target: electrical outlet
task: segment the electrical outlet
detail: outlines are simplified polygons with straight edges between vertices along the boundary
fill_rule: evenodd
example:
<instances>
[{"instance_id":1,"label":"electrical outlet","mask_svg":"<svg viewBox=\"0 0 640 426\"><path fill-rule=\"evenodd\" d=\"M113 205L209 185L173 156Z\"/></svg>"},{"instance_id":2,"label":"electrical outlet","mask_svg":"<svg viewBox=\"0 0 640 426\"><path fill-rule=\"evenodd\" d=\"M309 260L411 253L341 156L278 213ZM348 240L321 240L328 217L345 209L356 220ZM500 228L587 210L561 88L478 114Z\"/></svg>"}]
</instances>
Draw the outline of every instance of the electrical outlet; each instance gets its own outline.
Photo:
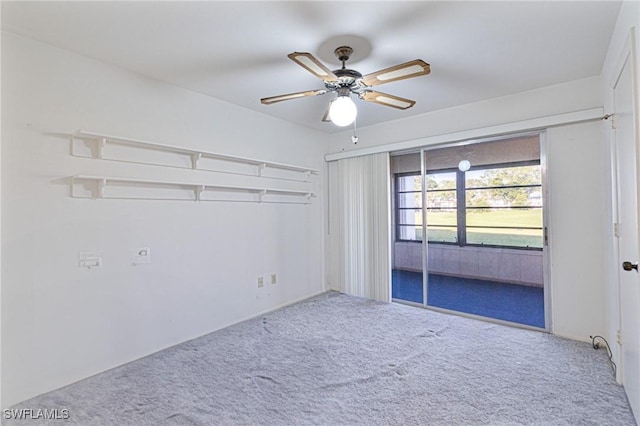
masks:
<instances>
[{"instance_id":1,"label":"electrical outlet","mask_svg":"<svg viewBox=\"0 0 640 426\"><path fill-rule=\"evenodd\" d=\"M133 262L132 260L133 265L149 264L151 263L150 250L147 246L143 248L137 248L133 257Z\"/></svg>"},{"instance_id":2,"label":"electrical outlet","mask_svg":"<svg viewBox=\"0 0 640 426\"><path fill-rule=\"evenodd\" d=\"M260 288L264 287L264 281L263 277L259 277L258 276L257 281L258 288Z\"/></svg>"},{"instance_id":3,"label":"electrical outlet","mask_svg":"<svg viewBox=\"0 0 640 426\"><path fill-rule=\"evenodd\" d=\"M271 273L271 284L273 285L277 284L277 276L274 272L272 275Z\"/></svg>"},{"instance_id":4,"label":"electrical outlet","mask_svg":"<svg viewBox=\"0 0 640 426\"><path fill-rule=\"evenodd\" d=\"M96 250L81 250L78 255L78 266L82 268L93 269L98 268L102 268L102 251Z\"/></svg>"}]
</instances>

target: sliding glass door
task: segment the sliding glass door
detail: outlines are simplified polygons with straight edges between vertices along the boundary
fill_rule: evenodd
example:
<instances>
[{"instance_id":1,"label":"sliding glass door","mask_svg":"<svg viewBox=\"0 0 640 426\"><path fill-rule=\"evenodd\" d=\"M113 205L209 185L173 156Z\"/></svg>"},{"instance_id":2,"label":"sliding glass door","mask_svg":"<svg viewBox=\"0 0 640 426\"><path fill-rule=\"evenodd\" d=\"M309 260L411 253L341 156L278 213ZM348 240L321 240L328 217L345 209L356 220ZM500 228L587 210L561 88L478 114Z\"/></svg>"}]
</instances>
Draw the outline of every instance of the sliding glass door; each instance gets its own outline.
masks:
<instances>
[{"instance_id":1,"label":"sliding glass door","mask_svg":"<svg viewBox=\"0 0 640 426\"><path fill-rule=\"evenodd\" d=\"M427 149L418 154L407 154L395 159L395 230L393 296L396 300L417 303L436 309L451 311L544 329L548 327L545 305L545 248L543 162L540 135L535 134L470 144ZM415 160L421 156L420 170L416 170ZM406 155L414 156L411 161Z\"/></svg>"}]
</instances>

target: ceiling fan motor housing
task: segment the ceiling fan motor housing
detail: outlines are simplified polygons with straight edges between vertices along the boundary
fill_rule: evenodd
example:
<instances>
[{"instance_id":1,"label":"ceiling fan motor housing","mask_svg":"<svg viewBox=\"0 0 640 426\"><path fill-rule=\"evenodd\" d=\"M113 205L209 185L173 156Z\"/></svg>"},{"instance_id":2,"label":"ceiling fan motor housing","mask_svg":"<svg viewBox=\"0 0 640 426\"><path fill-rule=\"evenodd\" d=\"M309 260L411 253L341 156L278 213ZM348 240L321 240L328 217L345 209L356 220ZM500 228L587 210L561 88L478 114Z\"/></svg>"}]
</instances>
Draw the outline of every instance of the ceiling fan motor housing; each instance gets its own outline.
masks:
<instances>
[{"instance_id":1,"label":"ceiling fan motor housing","mask_svg":"<svg viewBox=\"0 0 640 426\"><path fill-rule=\"evenodd\" d=\"M351 86L355 86L356 81L362 78L362 74L355 70L345 68L345 63L350 57L353 52L352 48L348 46L342 46L337 48L334 52L337 57L342 63L342 67L343 68L331 71L338 77L338 82L328 82L324 85L331 89L342 88L354 88Z\"/></svg>"}]
</instances>

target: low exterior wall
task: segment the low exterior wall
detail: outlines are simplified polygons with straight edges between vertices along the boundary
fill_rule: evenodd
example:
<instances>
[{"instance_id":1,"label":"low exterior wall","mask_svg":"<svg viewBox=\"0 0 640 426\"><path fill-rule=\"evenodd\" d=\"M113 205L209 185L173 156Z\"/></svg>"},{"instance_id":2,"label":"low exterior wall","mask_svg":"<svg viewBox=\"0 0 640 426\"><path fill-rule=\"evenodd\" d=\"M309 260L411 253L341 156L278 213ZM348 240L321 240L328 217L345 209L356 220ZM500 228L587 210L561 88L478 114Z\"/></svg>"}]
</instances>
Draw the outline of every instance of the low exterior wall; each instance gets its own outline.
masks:
<instances>
[{"instance_id":1,"label":"low exterior wall","mask_svg":"<svg viewBox=\"0 0 640 426\"><path fill-rule=\"evenodd\" d=\"M428 268L430 273L492 280L541 287L543 286L543 251L467 246L461 247L456 245L434 244L428 244ZM394 268L415 271L422 271L422 243L396 242L394 246Z\"/></svg>"}]
</instances>

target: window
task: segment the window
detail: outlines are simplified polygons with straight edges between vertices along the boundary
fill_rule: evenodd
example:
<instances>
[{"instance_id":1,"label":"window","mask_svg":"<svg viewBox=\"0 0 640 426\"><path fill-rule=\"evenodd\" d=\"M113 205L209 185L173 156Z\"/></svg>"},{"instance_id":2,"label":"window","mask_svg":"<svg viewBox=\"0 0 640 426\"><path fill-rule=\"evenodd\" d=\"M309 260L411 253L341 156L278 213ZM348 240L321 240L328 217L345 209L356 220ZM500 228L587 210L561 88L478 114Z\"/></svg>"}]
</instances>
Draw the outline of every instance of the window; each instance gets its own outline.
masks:
<instances>
[{"instance_id":1,"label":"window","mask_svg":"<svg viewBox=\"0 0 640 426\"><path fill-rule=\"evenodd\" d=\"M531 248L542 248L543 234L541 172L539 162L535 164L526 163L495 166L472 170L465 173L466 244Z\"/></svg>"},{"instance_id":2,"label":"window","mask_svg":"<svg viewBox=\"0 0 640 426\"><path fill-rule=\"evenodd\" d=\"M542 194L540 162L536 161L477 167L465 172L454 170L429 171L426 176L426 207L427 234L429 243L453 243L461 245L475 245L541 249L543 244ZM396 175L397 241L422 241L423 230L420 173Z\"/></svg>"},{"instance_id":3,"label":"window","mask_svg":"<svg viewBox=\"0 0 640 426\"><path fill-rule=\"evenodd\" d=\"M426 197L428 240L430 242L447 242L454 243L458 241L457 198L457 175L456 171L440 171L426 174Z\"/></svg>"},{"instance_id":4,"label":"window","mask_svg":"<svg viewBox=\"0 0 640 426\"><path fill-rule=\"evenodd\" d=\"M400 174L396 175L396 237L397 241L422 241L423 230L422 221L422 189L420 173L413 173L409 174Z\"/></svg>"}]
</instances>

